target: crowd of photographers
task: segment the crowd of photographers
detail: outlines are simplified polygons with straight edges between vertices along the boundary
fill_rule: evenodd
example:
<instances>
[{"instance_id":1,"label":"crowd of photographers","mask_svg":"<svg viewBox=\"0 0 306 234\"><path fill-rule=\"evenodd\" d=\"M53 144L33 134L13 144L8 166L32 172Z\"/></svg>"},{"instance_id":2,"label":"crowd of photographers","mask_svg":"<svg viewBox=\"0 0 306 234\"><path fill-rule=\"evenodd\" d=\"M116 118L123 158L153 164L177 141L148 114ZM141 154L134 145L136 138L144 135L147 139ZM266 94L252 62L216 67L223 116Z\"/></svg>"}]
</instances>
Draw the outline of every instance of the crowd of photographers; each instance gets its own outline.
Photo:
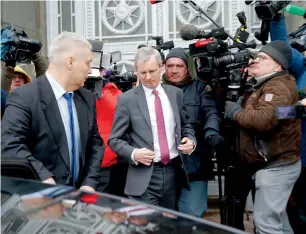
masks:
<instances>
[{"instance_id":1,"label":"crowd of photographers","mask_svg":"<svg viewBox=\"0 0 306 234\"><path fill-rule=\"evenodd\" d=\"M278 13L271 22L271 42L261 48L256 57L250 58L247 69L248 79L244 87L243 94L237 102L227 101L222 115L218 105L212 87L203 81L201 76L193 80L188 69L188 55L184 49L180 48L171 49L163 62L165 71L162 77L162 83L167 85L174 86L182 91L184 103L188 114L187 119L193 130L195 139L192 154L183 154L183 162L190 183L188 187L180 187L177 202L177 209L181 212L200 217L207 211L208 190L208 181L214 178L212 158L216 156L218 162L226 171L230 166L235 168L230 185L230 193L237 201L233 210L228 209L229 224L237 228L244 229L243 218L247 196L253 190L254 214L254 222L256 233L294 233L301 233L306 227L305 223L306 215L306 195L305 191L306 181L306 119L299 120L291 117L283 116L282 107L300 105L306 106L306 58L302 53L290 47L288 42L284 16ZM121 162L120 153L117 163L120 167L106 173L107 168L101 172L98 185L92 188L98 191L113 193L117 195L125 196L123 191L126 177L127 167L137 167L137 164ZM19 87L32 82L31 76L24 71L21 66L8 67L2 64L1 81L2 85L1 94L1 116L5 115L5 106L6 98ZM231 152L229 143L222 134L221 127L224 119L237 124L236 152ZM14 133L8 126L9 111L2 123L2 156L12 156L7 154L11 149L13 139L9 144L3 136L15 138L20 133L18 129ZM41 77L47 70L49 62L38 49L34 54L32 58L36 73L36 77ZM19 100L11 98L9 108ZM35 148L34 143L28 146L29 150ZM290 195L295 204L288 203ZM154 71L150 71L150 76L152 75ZM17 150L18 155L22 154Z\"/></svg>"}]
</instances>

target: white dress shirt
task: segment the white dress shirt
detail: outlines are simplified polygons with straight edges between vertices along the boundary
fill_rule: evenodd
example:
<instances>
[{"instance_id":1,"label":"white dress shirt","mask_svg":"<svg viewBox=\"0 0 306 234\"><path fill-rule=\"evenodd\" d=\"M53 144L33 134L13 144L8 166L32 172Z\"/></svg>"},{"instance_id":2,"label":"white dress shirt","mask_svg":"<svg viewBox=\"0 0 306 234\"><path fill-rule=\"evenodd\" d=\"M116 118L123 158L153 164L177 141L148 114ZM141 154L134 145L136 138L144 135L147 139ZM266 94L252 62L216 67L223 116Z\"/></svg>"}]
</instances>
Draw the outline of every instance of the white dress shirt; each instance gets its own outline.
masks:
<instances>
[{"instance_id":1,"label":"white dress shirt","mask_svg":"<svg viewBox=\"0 0 306 234\"><path fill-rule=\"evenodd\" d=\"M67 100L65 99L63 95L67 92L63 88L48 72L46 72L46 76L48 80L55 95L56 100L59 108L63 124L64 124L65 131L68 144L68 148L70 163L70 169L72 166L72 153L70 149L71 149L72 145L71 136L69 116L69 112ZM75 139L76 144L75 145L78 158L80 157L81 151L81 147L80 132L77 113L75 105L73 98L72 99L72 104L74 121ZM77 175L79 170L80 169L77 169Z\"/></svg>"},{"instance_id":2,"label":"white dress shirt","mask_svg":"<svg viewBox=\"0 0 306 234\"><path fill-rule=\"evenodd\" d=\"M162 86L160 84L156 89L161 100L164 119L166 131L167 140L169 149L170 159L172 159L178 156L178 151L176 145L176 135L175 130L176 124L174 116L172 107L168 97ZM158 131L156 118L155 107L155 96L153 93L153 89L150 89L144 86L142 86L144 90L147 102L153 135L154 149L155 156L153 162L160 162L161 160L160 147L158 137ZM132 151L132 159L134 162L134 153L136 150Z\"/></svg>"}]
</instances>

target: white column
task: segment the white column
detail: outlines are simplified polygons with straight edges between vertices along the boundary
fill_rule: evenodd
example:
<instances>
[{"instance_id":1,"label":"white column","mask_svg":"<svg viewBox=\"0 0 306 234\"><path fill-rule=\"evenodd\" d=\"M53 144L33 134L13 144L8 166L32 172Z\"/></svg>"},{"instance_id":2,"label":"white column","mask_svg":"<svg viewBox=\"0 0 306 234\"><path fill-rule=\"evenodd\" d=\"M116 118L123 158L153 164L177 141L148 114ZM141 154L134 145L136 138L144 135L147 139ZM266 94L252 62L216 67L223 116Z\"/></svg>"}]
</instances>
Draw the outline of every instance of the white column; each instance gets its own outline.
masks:
<instances>
[{"instance_id":1,"label":"white column","mask_svg":"<svg viewBox=\"0 0 306 234\"><path fill-rule=\"evenodd\" d=\"M85 21L85 28L84 26L85 32L85 37L89 39L93 38L95 35L95 17L94 0L86 0L84 3L86 7L84 8L83 8L85 12L85 18L84 23Z\"/></svg>"},{"instance_id":2,"label":"white column","mask_svg":"<svg viewBox=\"0 0 306 234\"><path fill-rule=\"evenodd\" d=\"M74 0L75 2L75 25L76 33L83 36L86 36L86 29L85 24L86 26L85 11L86 11L85 6L86 1Z\"/></svg>"},{"instance_id":3,"label":"white column","mask_svg":"<svg viewBox=\"0 0 306 234\"><path fill-rule=\"evenodd\" d=\"M49 48L52 41L58 34L58 16L57 5L57 1L47 1L45 5L46 6L47 20L47 43L46 48ZM47 53L48 55L48 52Z\"/></svg>"}]
</instances>

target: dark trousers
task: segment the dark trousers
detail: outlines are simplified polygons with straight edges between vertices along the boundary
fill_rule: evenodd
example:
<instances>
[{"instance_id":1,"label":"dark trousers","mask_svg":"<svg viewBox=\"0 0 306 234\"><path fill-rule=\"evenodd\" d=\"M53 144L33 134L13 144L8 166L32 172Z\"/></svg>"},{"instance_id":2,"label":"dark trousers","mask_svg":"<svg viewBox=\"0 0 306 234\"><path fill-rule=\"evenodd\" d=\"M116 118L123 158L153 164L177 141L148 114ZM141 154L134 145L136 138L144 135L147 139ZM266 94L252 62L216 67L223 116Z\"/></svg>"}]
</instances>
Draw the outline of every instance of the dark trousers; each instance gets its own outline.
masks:
<instances>
[{"instance_id":1,"label":"dark trousers","mask_svg":"<svg viewBox=\"0 0 306 234\"><path fill-rule=\"evenodd\" d=\"M165 166L160 163L154 163L154 166L151 178L148 187L142 196L129 196L130 198L144 202L154 205L164 207L170 209L177 209L177 188L176 171L175 167L173 163L171 163Z\"/></svg>"},{"instance_id":2,"label":"dark trousers","mask_svg":"<svg viewBox=\"0 0 306 234\"><path fill-rule=\"evenodd\" d=\"M122 160L118 160L117 164L104 168L103 169L100 175L99 182L96 191L101 192L107 193L123 197L127 197L124 193L124 188L125 186L128 167L128 163L127 162Z\"/></svg>"}]
</instances>

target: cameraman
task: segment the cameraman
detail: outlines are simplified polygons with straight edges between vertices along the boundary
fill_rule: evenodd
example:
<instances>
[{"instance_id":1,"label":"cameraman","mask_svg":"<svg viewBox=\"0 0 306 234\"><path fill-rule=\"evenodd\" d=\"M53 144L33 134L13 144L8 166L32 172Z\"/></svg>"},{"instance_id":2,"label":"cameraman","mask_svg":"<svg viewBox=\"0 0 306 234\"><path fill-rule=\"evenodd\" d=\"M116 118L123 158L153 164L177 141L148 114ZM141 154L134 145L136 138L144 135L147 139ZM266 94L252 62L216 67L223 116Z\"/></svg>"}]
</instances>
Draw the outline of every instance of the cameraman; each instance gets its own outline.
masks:
<instances>
[{"instance_id":1,"label":"cameraman","mask_svg":"<svg viewBox=\"0 0 306 234\"><path fill-rule=\"evenodd\" d=\"M42 45L40 41L34 40L29 37L23 30L16 28L11 25L2 28L1 31L1 87L8 91L11 83L12 77L15 74L14 69L16 63L21 62L17 59L27 60L27 61L31 60L35 66L36 77L43 75L47 69L48 65L48 62L44 55L40 51Z\"/></svg>"},{"instance_id":2,"label":"cameraman","mask_svg":"<svg viewBox=\"0 0 306 234\"><path fill-rule=\"evenodd\" d=\"M306 120L301 120L302 129L301 146L300 150L301 152L302 172L299 181L295 187L293 194L298 194L294 197L305 197L300 201L295 201L299 209L303 206L302 204L306 202L306 193L304 192L306 184L305 185L306 180ZM306 89L306 58L296 49L292 48L292 62L289 68L289 72L296 78L297 90ZM286 24L283 12L277 13L271 22L270 29L271 41L280 40L284 41L289 44L287 35ZM301 228L301 224L297 224L296 227ZM306 225L304 220L304 229ZM304 99L301 103L306 102ZM291 219L290 221L296 222ZM300 182L304 180L305 182Z\"/></svg>"},{"instance_id":3,"label":"cameraman","mask_svg":"<svg viewBox=\"0 0 306 234\"><path fill-rule=\"evenodd\" d=\"M47 69L48 65L48 61L46 57L39 51L33 55L32 60L33 63L35 68L36 77L38 77L44 74ZM12 82L12 80L15 74L14 68L6 66L5 65L5 64L2 60L1 63L1 87L5 89L5 90L9 90Z\"/></svg>"},{"instance_id":4,"label":"cameraman","mask_svg":"<svg viewBox=\"0 0 306 234\"><path fill-rule=\"evenodd\" d=\"M241 97L237 103L228 101L226 102L225 111L225 118L231 119L237 123L240 129L237 143L242 166L247 173L243 176L250 178L254 181L255 185L254 219L255 227L258 233L293 233L288 218L286 211L287 203L293 187L299 176L301 170L300 153L300 138L301 132L300 125L300 121L295 119L278 120L275 114L276 107L284 105L294 105L298 100L295 81L293 77L289 75L288 70L292 60L292 49L288 44L282 41L274 41L262 47L256 59L249 64L249 71L253 74L253 78L246 83L246 90L243 96L244 100ZM239 183L239 188L234 193L239 199L244 200L248 194L250 185L241 183L245 178L240 176L235 183Z\"/></svg>"},{"instance_id":5,"label":"cameraman","mask_svg":"<svg viewBox=\"0 0 306 234\"><path fill-rule=\"evenodd\" d=\"M192 80L187 68L188 60L188 54L181 48L175 48L170 50L166 58L164 79L163 83L173 85L181 89L184 94L184 99L189 117L190 122L195 130L196 138L199 143L194 152L190 155L184 155L184 161L190 182L190 191L182 187L178 205L178 207L180 212L185 213L199 217L201 217L207 209L207 198L208 180L213 178L213 173L212 156L211 151L204 147L206 142L210 145L209 149L213 149L220 152L224 145L224 140L219 131L220 120L215 101L212 94L212 89L202 81L198 79Z\"/></svg>"}]
</instances>

